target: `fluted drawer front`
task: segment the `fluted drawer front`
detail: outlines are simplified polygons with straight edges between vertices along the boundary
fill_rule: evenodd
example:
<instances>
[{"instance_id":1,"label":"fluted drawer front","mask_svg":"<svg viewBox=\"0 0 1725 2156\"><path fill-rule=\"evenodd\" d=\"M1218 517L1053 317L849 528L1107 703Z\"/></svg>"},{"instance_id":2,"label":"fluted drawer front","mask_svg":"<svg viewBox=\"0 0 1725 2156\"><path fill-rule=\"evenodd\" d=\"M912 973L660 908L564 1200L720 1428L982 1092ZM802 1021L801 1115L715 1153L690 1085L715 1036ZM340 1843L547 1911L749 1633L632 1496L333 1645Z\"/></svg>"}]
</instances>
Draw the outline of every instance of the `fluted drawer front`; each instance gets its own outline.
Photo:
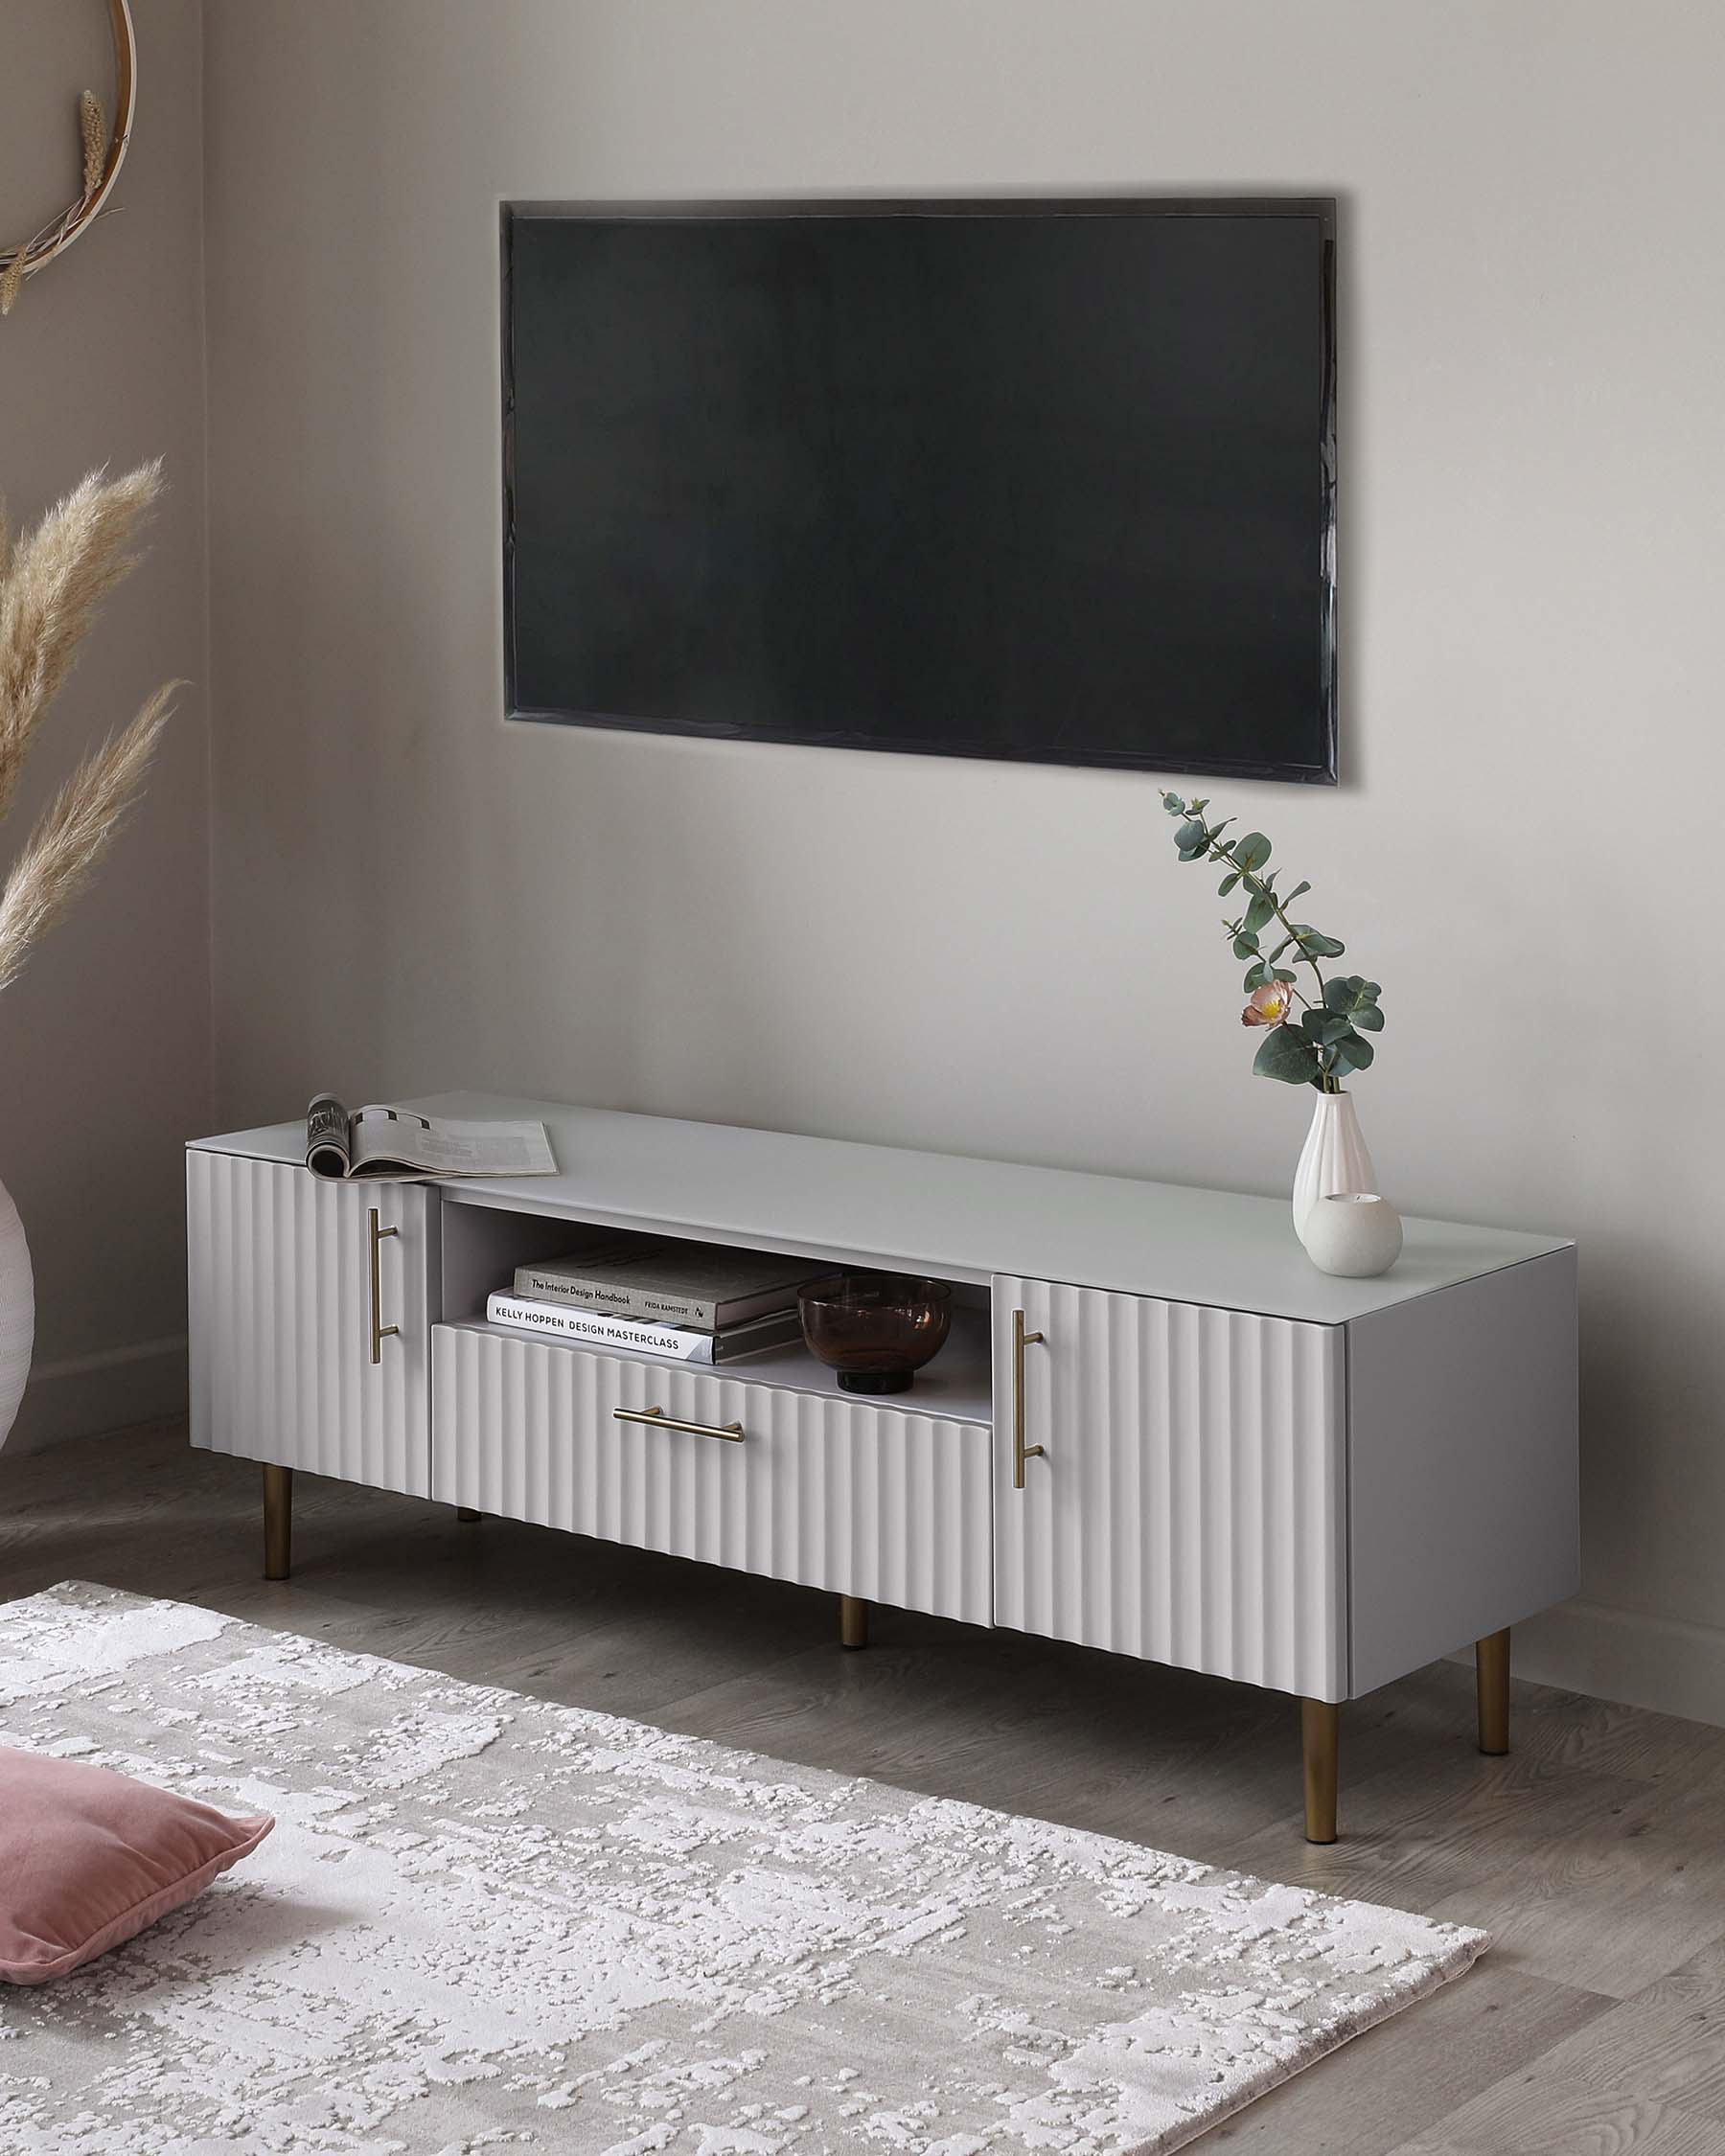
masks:
<instances>
[{"instance_id":1,"label":"fluted drawer front","mask_svg":"<svg viewBox=\"0 0 1725 2156\"><path fill-rule=\"evenodd\" d=\"M428 1319L437 1194L414 1185L336 1183L314 1178L305 1168L194 1149L187 1154L191 1433L197 1446L422 1496L429 1494ZM380 1315L400 1329L380 1342L378 1363L372 1361L370 1208L398 1232L379 1244Z\"/></svg>"},{"instance_id":2,"label":"fluted drawer front","mask_svg":"<svg viewBox=\"0 0 1725 2156\"><path fill-rule=\"evenodd\" d=\"M636 1362L466 1323L433 1327L433 1495L444 1502L913 1609L986 1623L992 1618L991 1459L988 1429L833 1393L805 1392L659 1362ZM744 1425L744 1441L617 1420L614 1410L656 1407L681 1422Z\"/></svg>"},{"instance_id":3,"label":"fluted drawer front","mask_svg":"<svg viewBox=\"0 0 1725 2156\"><path fill-rule=\"evenodd\" d=\"M996 1403L996 1618L1003 1625L1327 1700L1347 1696L1343 1329L1004 1276L993 1281ZM1023 1350L1025 1443L1046 1449L1024 1462L1023 1490L1012 1486L1013 1310L1045 1340Z\"/></svg>"}]
</instances>

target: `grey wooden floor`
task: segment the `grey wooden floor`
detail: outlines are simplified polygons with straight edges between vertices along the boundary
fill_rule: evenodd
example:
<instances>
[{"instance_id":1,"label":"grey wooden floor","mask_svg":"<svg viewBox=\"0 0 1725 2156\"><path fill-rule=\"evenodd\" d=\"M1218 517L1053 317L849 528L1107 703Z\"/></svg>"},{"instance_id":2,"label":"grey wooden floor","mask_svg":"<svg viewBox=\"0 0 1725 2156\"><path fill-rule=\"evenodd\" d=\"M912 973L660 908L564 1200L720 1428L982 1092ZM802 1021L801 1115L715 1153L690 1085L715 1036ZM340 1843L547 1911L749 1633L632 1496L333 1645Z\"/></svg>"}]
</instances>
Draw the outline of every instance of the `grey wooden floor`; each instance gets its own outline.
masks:
<instances>
[{"instance_id":1,"label":"grey wooden floor","mask_svg":"<svg viewBox=\"0 0 1725 2156\"><path fill-rule=\"evenodd\" d=\"M820 1765L1138 1840L1182 1854L1487 1927L1499 1942L1474 1972L1280 2089L1203 2141L1300 2156L1618 2155L1725 2156L1725 1732L1533 1686L1516 1686L1511 1755L1488 1761L1473 1750L1471 1673L1441 1663L1344 1710L1342 1841L1319 1850L1300 1840L1297 1710L1288 1700L1123 1660L893 1612L877 1612L869 1652L840 1650L833 1597L506 1523L460 1525L446 1508L298 1477L293 1580L262 1582L258 1469L189 1452L180 1429L157 1427L0 1462L0 1599L73 1577L181 1599L427 1666Z\"/></svg>"}]
</instances>

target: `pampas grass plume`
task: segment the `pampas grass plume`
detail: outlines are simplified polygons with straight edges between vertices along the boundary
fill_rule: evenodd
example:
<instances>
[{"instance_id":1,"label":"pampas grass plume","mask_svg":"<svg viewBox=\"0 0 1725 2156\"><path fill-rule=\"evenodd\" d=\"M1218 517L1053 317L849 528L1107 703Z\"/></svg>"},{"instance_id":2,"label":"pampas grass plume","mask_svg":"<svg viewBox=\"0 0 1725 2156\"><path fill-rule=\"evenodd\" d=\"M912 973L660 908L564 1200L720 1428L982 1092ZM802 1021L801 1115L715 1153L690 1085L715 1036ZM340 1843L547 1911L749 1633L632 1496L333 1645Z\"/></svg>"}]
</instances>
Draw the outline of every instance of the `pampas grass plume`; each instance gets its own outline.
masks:
<instances>
[{"instance_id":1,"label":"pampas grass plume","mask_svg":"<svg viewBox=\"0 0 1725 2156\"><path fill-rule=\"evenodd\" d=\"M102 105L94 93L86 89L80 98L80 128L82 150L83 193L86 198L97 191L103 177L107 152L106 125Z\"/></svg>"},{"instance_id":2,"label":"pampas grass plume","mask_svg":"<svg viewBox=\"0 0 1725 2156\"><path fill-rule=\"evenodd\" d=\"M100 858L141 789L155 744L172 710L172 697L184 684L176 681L159 687L129 724L80 765L46 809L0 891L0 992L17 976L36 938L58 919L87 883Z\"/></svg>"},{"instance_id":3,"label":"pampas grass plume","mask_svg":"<svg viewBox=\"0 0 1725 2156\"><path fill-rule=\"evenodd\" d=\"M126 547L162 491L159 459L110 482L101 471L90 474L14 543L0 592L0 817L13 803L25 757L47 707L70 672L79 647L102 601L137 562Z\"/></svg>"},{"instance_id":4,"label":"pampas grass plume","mask_svg":"<svg viewBox=\"0 0 1725 2156\"><path fill-rule=\"evenodd\" d=\"M12 540L0 513L0 816L14 803L24 764L49 703L72 669L78 648L102 601L139 559L126 548L162 490L158 461L110 481L101 471L90 474L31 530ZM157 689L130 723L79 767L41 816L0 891L0 991L15 978L34 942L81 890L128 807L136 798L179 682Z\"/></svg>"}]
</instances>

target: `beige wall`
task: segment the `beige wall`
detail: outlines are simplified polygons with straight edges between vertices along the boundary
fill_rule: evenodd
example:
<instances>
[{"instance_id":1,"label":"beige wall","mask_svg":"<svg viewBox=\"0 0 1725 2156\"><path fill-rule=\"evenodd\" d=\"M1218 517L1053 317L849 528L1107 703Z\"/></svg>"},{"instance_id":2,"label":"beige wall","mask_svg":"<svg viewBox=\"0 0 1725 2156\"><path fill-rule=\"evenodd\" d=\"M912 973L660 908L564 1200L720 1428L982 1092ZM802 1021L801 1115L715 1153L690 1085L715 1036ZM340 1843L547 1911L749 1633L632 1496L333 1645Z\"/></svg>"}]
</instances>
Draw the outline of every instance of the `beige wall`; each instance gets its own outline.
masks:
<instances>
[{"instance_id":1,"label":"beige wall","mask_svg":"<svg viewBox=\"0 0 1725 2156\"><path fill-rule=\"evenodd\" d=\"M201 242L201 10L196 0L133 0L141 45L139 126L115 199L120 209L29 283L0 332L0 483L15 524L26 524L95 465L120 470L161 453L172 491L156 521L150 559L111 601L40 738L26 791L3 837L9 860L39 806L80 755L169 676L191 677L148 795L89 891L0 1001L0 1173L16 1198L32 1245L37 1286L37 1358L13 1444L140 1420L184 1400L183 1136L211 1116ZM11 243L62 207L78 188L76 94L88 85L114 110L107 11L93 0L0 0L0 213Z\"/></svg>"},{"instance_id":2,"label":"beige wall","mask_svg":"<svg viewBox=\"0 0 1725 2156\"><path fill-rule=\"evenodd\" d=\"M1725 1459L1715 1371L1725 1257L1712 1167L1725 1022L1709 920L1721 774L1719 573L1725 289L1717 271L1725 8L1691 0L250 0L207 11L218 1105L230 1123L296 1112L309 1089L497 1085L594 1102L1272 1190L1286 1187L1310 1102L1251 1077L1210 881L1176 866L1153 778L528 727L500 719L495 222L498 197L841 190L1299 189L1344 198L1345 790L1215 787L1318 886L1313 911L1386 986L1381 1065L1357 1089L1380 1171L1407 1208L1576 1232L1586 1252L1588 1606L1542 1629L1524 1664L1725 1714Z\"/></svg>"}]
</instances>

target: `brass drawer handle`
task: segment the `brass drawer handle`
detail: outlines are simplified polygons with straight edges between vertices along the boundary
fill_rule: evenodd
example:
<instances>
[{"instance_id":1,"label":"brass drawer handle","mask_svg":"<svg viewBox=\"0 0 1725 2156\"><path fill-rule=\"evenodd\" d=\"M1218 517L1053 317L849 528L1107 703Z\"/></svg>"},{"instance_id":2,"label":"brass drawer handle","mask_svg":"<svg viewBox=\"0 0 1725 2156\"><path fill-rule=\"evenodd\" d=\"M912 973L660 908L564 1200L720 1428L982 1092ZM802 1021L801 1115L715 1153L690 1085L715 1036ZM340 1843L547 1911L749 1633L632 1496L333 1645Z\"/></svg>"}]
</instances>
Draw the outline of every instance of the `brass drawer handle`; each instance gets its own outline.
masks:
<instances>
[{"instance_id":1,"label":"brass drawer handle","mask_svg":"<svg viewBox=\"0 0 1725 2156\"><path fill-rule=\"evenodd\" d=\"M1025 1488L1024 1464L1028 1458L1046 1456L1046 1447L1041 1444L1026 1446L1024 1439L1024 1350L1027 1345L1044 1342L1045 1336L1041 1331L1026 1331L1023 1309L1015 1309L1012 1315L1012 1368L1013 1407L1012 1413L1013 1486L1016 1491Z\"/></svg>"},{"instance_id":2,"label":"brass drawer handle","mask_svg":"<svg viewBox=\"0 0 1725 2156\"><path fill-rule=\"evenodd\" d=\"M613 1411L614 1419L645 1424L658 1428L687 1433L740 1443L745 1441L745 1428L739 1421L718 1426L673 1418L656 1406L643 1411L622 1408Z\"/></svg>"},{"instance_id":3,"label":"brass drawer handle","mask_svg":"<svg viewBox=\"0 0 1725 2156\"><path fill-rule=\"evenodd\" d=\"M373 1206L369 1211L370 1333L371 1339L370 1359L373 1365L380 1364L380 1348L383 1339L400 1335L398 1324L382 1325L380 1307L380 1244L383 1239L397 1236L400 1232L396 1226L380 1227L379 1209Z\"/></svg>"}]
</instances>

